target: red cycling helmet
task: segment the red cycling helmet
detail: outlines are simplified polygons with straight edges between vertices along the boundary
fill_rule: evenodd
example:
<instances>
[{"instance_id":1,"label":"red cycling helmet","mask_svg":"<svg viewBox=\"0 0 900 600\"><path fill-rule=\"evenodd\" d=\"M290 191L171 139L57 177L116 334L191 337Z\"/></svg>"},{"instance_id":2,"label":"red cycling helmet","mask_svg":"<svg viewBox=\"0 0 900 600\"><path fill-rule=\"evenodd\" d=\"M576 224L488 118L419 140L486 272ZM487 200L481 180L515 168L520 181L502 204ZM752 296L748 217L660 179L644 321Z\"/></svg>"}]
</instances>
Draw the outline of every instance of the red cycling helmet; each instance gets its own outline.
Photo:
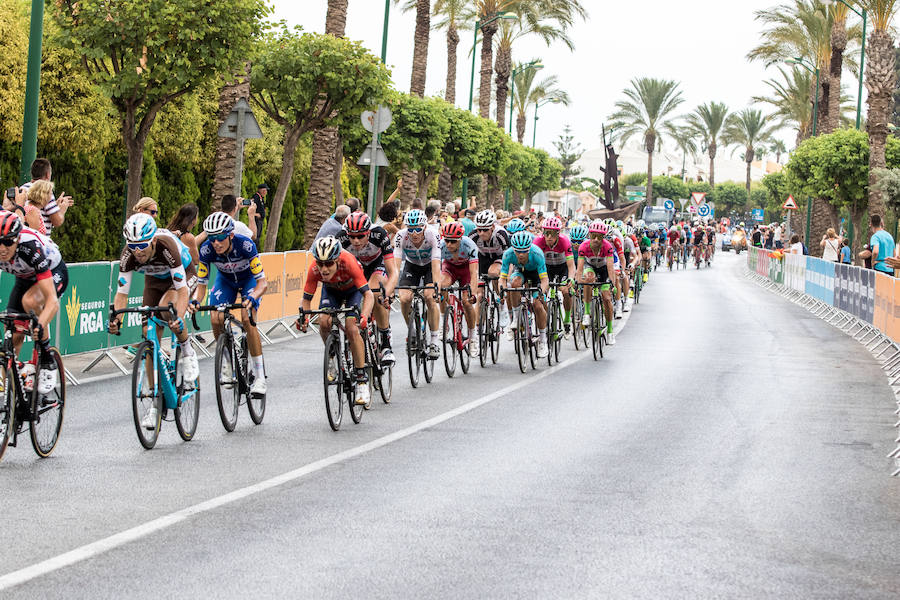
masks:
<instances>
[{"instance_id":1,"label":"red cycling helmet","mask_svg":"<svg viewBox=\"0 0 900 600\"><path fill-rule=\"evenodd\" d=\"M348 216L343 227L347 232L352 234L357 233L365 233L369 231L371 227L371 221L369 217L365 212L357 211Z\"/></svg>"},{"instance_id":2,"label":"red cycling helmet","mask_svg":"<svg viewBox=\"0 0 900 600\"><path fill-rule=\"evenodd\" d=\"M542 225L542 229L546 229L558 231L562 229L562 224L559 218L552 216L545 219Z\"/></svg>"},{"instance_id":3,"label":"red cycling helmet","mask_svg":"<svg viewBox=\"0 0 900 600\"><path fill-rule=\"evenodd\" d=\"M11 212L5 211L0 211L0 238L14 238L18 236L23 226L21 221L18 216Z\"/></svg>"},{"instance_id":4,"label":"red cycling helmet","mask_svg":"<svg viewBox=\"0 0 900 600\"><path fill-rule=\"evenodd\" d=\"M443 238L453 240L462 238L464 234L464 228L462 224L458 222L451 222L443 225L441 229L441 234Z\"/></svg>"}]
</instances>

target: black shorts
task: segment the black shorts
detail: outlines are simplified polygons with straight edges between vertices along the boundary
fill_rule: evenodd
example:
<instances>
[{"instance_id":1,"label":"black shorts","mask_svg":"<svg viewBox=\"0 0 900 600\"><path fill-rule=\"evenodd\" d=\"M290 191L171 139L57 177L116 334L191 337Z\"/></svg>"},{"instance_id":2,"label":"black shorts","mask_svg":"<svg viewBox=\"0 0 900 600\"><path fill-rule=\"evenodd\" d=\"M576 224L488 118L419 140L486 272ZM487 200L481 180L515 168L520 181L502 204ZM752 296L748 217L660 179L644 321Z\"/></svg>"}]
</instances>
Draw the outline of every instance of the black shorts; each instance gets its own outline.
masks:
<instances>
[{"instance_id":1,"label":"black shorts","mask_svg":"<svg viewBox=\"0 0 900 600\"><path fill-rule=\"evenodd\" d=\"M175 289L172 277L160 278L148 275L144 279L143 305L148 307L157 306L165 293L170 290ZM198 278L193 264L185 269L186 275L186 282L189 296L192 294L198 283Z\"/></svg>"},{"instance_id":2,"label":"black shorts","mask_svg":"<svg viewBox=\"0 0 900 600\"><path fill-rule=\"evenodd\" d=\"M548 275L549 281L554 282L565 282L568 278L568 266L565 264L561 265L547 265Z\"/></svg>"},{"instance_id":3,"label":"black shorts","mask_svg":"<svg viewBox=\"0 0 900 600\"><path fill-rule=\"evenodd\" d=\"M514 286L510 285L510 287L540 287L541 282L540 275L536 270L521 270L517 269L509 274L509 281L517 277L523 277L524 281L521 286Z\"/></svg>"},{"instance_id":4,"label":"black shorts","mask_svg":"<svg viewBox=\"0 0 900 600\"><path fill-rule=\"evenodd\" d=\"M366 265L362 265L364 274L366 279L370 280L372 276L376 272L385 277L386 272L386 268L382 257L377 259Z\"/></svg>"},{"instance_id":5,"label":"black shorts","mask_svg":"<svg viewBox=\"0 0 900 600\"><path fill-rule=\"evenodd\" d=\"M399 280L399 285L404 286L412 286L427 285L433 283L431 262L425 265L417 265L406 261L404 264Z\"/></svg>"},{"instance_id":6,"label":"black shorts","mask_svg":"<svg viewBox=\"0 0 900 600\"><path fill-rule=\"evenodd\" d=\"M487 275L491 266L495 264L502 264L502 255L497 257L479 254L478 259L479 262L478 273L480 277Z\"/></svg>"},{"instance_id":7,"label":"black shorts","mask_svg":"<svg viewBox=\"0 0 900 600\"><path fill-rule=\"evenodd\" d=\"M21 313L25 312L24 308L22 304L22 299L26 292L37 283L37 278L22 278L16 277L9 299L7 310L11 312L17 312ZM67 268L64 262L60 262L51 272L54 286L56 290L58 299L63 294L67 287L68 283L68 275Z\"/></svg>"}]
</instances>

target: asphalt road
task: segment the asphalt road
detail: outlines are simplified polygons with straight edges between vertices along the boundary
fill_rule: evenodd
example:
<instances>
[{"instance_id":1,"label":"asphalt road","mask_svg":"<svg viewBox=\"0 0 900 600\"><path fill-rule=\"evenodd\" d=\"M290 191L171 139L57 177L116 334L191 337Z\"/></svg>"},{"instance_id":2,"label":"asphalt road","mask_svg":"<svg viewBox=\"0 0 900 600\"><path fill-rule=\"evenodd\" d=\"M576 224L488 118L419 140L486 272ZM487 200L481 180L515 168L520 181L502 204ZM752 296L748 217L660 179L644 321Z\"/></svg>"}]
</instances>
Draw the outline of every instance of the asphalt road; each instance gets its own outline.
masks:
<instances>
[{"instance_id":1,"label":"asphalt road","mask_svg":"<svg viewBox=\"0 0 900 600\"><path fill-rule=\"evenodd\" d=\"M359 426L348 421L337 434L328 428L321 396L321 343L314 336L266 348L270 402L264 423L255 428L244 411L235 434L226 434L220 425L211 388L205 389L197 439L184 444L167 422L156 450L140 448L131 421L128 380L120 378L71 389L62 439L52 458L39 461L26 443L8 451L0 465L0 493L5 520L0 553L0 598L19 598L320 597L761 598L896 598L900 589L900 480L889 478L894 400L882 372L860 345L798 308L742 278L743 258L719 254L712 269L655 275L617 340L600 363L567 345L563 364L521 376L506 345L502 364L448 380L439 362L435 384L411 391L403 362L396 369L394 403L375 405ZM210 381L212 364L204 360L201 377Z\"/></svg>"}]
</instances>

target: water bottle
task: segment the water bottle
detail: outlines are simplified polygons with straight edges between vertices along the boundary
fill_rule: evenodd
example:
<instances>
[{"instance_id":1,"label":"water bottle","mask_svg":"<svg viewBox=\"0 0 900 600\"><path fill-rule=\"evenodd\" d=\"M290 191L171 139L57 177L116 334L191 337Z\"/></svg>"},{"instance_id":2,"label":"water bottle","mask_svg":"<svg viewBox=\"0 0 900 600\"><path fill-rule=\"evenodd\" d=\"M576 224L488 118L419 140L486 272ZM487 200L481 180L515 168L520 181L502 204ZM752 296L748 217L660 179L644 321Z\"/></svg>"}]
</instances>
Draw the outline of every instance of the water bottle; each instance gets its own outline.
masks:
<instances>
[{"instance_id":1,"label":"water bottle","mask_svg":"<svg viewBox=\"0 0 900 600\"><path fill-rule=\"evenodd\" d=\"M243 329L235 324L231 326L232 335L234 340L236 356L239 360L242 358L243 344L245 333Z\"/></svg>"},{"instance_id":2,"label":"water bottle","mask_svg":"<svg viewBox=\"0 0 900 600\"><path fill-rule=\"evenodd\" d=\"M29 361L21 365L20 374L23 380L23 386L25 391L28 392L33 391L35 369L35 365Z\"/></svg>"}]
</instances>

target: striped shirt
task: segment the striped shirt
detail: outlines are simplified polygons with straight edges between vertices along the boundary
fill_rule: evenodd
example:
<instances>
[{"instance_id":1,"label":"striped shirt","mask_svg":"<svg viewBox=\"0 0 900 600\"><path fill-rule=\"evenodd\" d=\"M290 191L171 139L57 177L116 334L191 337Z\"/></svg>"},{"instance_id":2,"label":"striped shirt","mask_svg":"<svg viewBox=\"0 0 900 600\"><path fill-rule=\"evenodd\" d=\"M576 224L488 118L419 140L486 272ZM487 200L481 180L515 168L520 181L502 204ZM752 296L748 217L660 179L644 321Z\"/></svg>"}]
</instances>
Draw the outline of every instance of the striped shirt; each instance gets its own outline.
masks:
<instances>
[{"instance_id":1,"label":"striped shirt","mask_svg":"<svg viewBox=\"0 0 900 600\"><path fill-rule=\"evenodd\" d=\"M51 194L51 197L46 206L40 209L42 218L47 235L51 233L53 226L50 220L50 215L57 213L61 210L57 202L54 194ZM27 192L33 183L33 181L29 181L20 186L21 189Z\"/></svg>"}]
</instances>

